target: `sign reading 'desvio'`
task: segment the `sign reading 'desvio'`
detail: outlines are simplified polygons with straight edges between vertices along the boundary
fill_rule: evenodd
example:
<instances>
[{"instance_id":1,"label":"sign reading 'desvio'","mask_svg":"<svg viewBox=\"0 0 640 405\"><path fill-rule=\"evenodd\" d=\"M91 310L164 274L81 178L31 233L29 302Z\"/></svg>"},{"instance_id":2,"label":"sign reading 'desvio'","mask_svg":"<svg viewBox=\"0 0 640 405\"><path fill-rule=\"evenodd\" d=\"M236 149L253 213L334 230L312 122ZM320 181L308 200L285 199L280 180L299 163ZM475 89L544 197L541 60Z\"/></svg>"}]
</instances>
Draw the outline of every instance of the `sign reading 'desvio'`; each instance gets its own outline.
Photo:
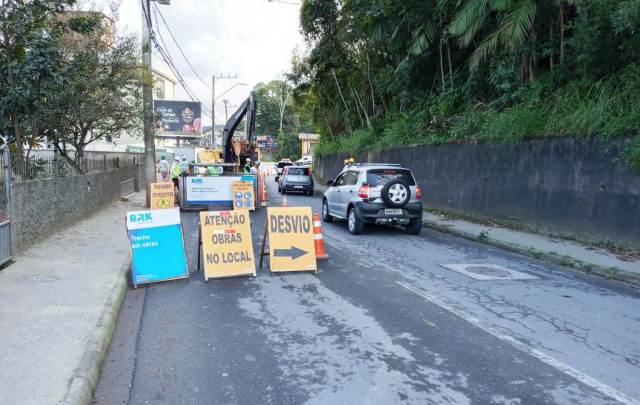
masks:
<instances>
[{"instance_id":1,"label":"sign reading 'desvio'","mask_svg":"<svg viewBox=\"0 0 640 405\"><path fill-rule=\"evenodd\" d=\"M267 212L267 233L269 244L270 272L313 271L317 272L314 242L312 212L310 207L268 207Z\"/></svg>"},{"instance_id":2,"label":"sign reading 'desvio'","mask_svg":"<svg viewBox=\"0 0 640 405\"><path fill-rule=\"evenodd\" d=\"M182 230L180 219L179 208L157 210L133 211L127 213L127 227L132 257L132 282L134 286L149 283L189 277L185 255Z\"/></svg>"},{"instance_id":3,"label":"sign reading 'desvio'","mask_svg":"<svg viewBox=\"0 0 640 405\"><path fill-rule=\"evenodd\" d=\"M190 136L200 136L202 128L201 115L201 104L196 102L165 100L155 100L154 105L155 127L157 135L162 136L171 136L175 135Z\"/></svg>"}]
</instances>

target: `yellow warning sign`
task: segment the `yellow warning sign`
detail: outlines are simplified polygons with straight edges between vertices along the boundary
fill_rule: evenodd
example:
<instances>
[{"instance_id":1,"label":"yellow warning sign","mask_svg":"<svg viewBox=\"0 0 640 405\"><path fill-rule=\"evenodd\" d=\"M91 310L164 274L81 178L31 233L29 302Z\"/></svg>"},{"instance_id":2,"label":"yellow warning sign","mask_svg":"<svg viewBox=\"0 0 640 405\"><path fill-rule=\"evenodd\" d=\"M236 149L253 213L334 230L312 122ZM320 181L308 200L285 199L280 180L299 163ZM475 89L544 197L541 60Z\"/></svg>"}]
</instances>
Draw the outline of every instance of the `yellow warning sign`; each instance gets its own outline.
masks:
<instances>
[{"instance_id":1,"label":"yellow warning sign","mask_svg":"<svg viewBox=\"0 0 640 405\"><path fill-rule=\"evenodd\" d=\"M241 181L232 181L233 204L235 210L244 209L255 210L253 182Z\"/></svg>"},{"instance_id":2,"label":"yellow warning sign","mask_svg":"<svg viewBox=\"0 0 640 405\"><path fill-rule=\"evenodd\" d=\"M205 279L245 275L256 275L250 223L249 211L244 209L231 211L213 211L200 213L200 226Z\"/></svg>"},{"instance_id":3,"label":"yellow warning sign","mask_svg":"<svg viewBox=\"0 0 640 405\"><path fill-rule=\"evenodd\" d=\"M317 271L314 241L312 212L310 207L268 207L267 212L267 232L269 244L270 268L271 272L308 271Z\"/></svg>"},{"instance_id":4,"label":"yellow warning sign","mask_svg":"<svg viewBox=\"0 0 640 405\"><path fill-rule=\"evenodd\" d=\"M175 197L174 192L174 184L169 182L163 182L159 183L151 183L151 205L150 209L155 209L174 208L174 201Z\"/></svg>"}]
</instances>

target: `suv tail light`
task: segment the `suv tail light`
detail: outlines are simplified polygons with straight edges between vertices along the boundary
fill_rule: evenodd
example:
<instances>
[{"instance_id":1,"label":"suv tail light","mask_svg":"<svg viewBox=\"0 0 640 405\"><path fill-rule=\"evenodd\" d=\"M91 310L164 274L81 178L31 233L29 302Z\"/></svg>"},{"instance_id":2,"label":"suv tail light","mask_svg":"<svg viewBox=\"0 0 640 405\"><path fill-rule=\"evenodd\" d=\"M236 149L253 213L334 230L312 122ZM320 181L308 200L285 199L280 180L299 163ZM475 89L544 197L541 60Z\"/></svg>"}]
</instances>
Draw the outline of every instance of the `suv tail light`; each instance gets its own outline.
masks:
<instances>
[{"instance_id":1,"label":"suv tail light","mask_svg":"<svg viewBox=\"0 0 640 405\"><path fill-rule=\"evenodd\" d=\"M422 191L420 187L418 186L416 186L416 198L417 200L421 200L422 198Z\"/></svg>"},{"instance_id":2,"label":"suv tail light","mask_svg":"<svg viewBox=\"0 0 640 405\"><path fill-rule=\"evenodd\" d=\"M365 183L363 183L358 192L359 197L364 199L368 199L369 197L369 185Z\"/></svg>"}]
</instances>

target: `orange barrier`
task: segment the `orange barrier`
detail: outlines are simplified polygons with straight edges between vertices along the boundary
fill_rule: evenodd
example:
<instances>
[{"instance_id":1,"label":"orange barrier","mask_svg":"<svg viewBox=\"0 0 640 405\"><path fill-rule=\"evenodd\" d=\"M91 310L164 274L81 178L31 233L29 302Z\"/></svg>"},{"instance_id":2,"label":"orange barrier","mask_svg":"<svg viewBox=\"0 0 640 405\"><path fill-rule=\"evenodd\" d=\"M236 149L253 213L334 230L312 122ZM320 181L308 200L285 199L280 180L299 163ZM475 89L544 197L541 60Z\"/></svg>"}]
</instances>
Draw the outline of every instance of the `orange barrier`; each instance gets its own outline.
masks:
<instances>
[{"instance_id":1,"label":"orange barrier","mask_svg":"<svg viewBox=\"0 0 640 405\"><path fill-rule=\"evenodd\" d=\"M290 206L288 204L288 200L286 195L287 194L283 195L283 197L281 205L282 207L286 207Z\"/></svg>"},{"instance_id":2,"label":"orange barrier","mask_svg":"<svg viewBox=\"0 0 640 405\"><path fill-rule=\"evenodd\" d=\"M325 261L329 259L329 257L325 250L324 243L321 226L320 214L316 213L313 216L313 221L314 241L316 256L316 260L321 261Z\"/></svg>"}]
</instances>

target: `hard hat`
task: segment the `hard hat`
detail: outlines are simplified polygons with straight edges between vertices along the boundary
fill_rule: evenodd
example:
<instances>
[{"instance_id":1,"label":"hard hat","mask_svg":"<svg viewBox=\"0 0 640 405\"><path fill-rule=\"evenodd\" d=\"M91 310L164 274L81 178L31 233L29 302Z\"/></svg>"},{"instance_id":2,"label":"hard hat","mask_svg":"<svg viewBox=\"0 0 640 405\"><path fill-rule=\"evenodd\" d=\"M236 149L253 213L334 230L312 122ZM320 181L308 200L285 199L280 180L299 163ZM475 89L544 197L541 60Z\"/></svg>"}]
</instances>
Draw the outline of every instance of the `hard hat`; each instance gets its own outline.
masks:
<instances>
[{"instance_id":1,"label":"hard hat","mask_svg":"<svg viewBox=\"0 0 640 405\"><path fill-rule=\"evenodd\" d=\"M349 163L349 159L345 159L344 162L345 165Z\"/></svg>"},{"instance_id":2,"label":"hard hat","mask_svg":"<svg viewBox=\"0 0 640 405\"><path fill-rule=\"evenodd\" d=\"M351 163L354 163L355 161L356 160L352 157L348 160L350 164Z\"/></svg>"},{"instance_id":3,"label":"hard hat","mask_svg":"<svg viewBox=\"0 0 640 405\"><path fill-rule=\"evenodd\" d=\"M179 161L180 160L179 157L175 156L174 159L175 161Z\"/></svg>"},{"instance_id":4,"label":"hard hat","mask_svg":"<svg viewBox=\"0 0 640 405\"><path fill-rule=\"evenodd\" d=\"M186 156L182 155L184 156L181 156L181 160L186 161Z\"/></svg>"},{"instance_id":5,"label":"hard hat","mask_svg":"<svg viewBox=\"0 0 640 405\"><path fill-rule=\"evenodd\" d=\"M250 162L251 160L251 158L248 158L245 160Z\"/></svg>"}]
</instances>

